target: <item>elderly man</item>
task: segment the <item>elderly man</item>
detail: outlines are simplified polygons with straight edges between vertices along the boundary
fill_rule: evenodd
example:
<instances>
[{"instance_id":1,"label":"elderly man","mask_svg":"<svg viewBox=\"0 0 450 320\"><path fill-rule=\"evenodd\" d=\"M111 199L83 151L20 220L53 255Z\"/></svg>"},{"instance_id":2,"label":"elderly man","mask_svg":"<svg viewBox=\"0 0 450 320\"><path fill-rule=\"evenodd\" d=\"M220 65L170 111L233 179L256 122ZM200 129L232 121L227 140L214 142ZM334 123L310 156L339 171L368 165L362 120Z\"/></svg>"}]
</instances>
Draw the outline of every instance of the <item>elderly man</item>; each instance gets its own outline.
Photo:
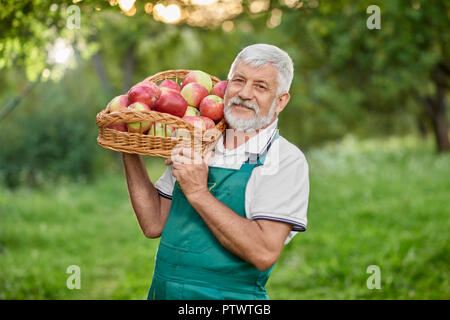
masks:
<instances>
[{"instance_id":1,"label":"elderly man","mask_svg":"<svg viewBox=\"0 0 450 320\"><path fill-rule=\"evenodd\" d=\"M230 68L228 85L224 99L224 115L229 128L221 136L213 152L206 155L199 161L192 161L193 157L189 149L176 149L171 158L166 161L168 168L154 186L149 179L142 159L138 155L123 154L125 173L132 205L143 233L150 238L161 237L148 299L268 299L265 284L284 246L297 232L306 230L309 189L308 166L303 153L295 146L279 135L277 127L278 115L285 107L290 99L289 90L293 76L293 63L287 53L275 46L264 44L256 44L244 48L238 55Z\"/></svg>"}]
</instances>

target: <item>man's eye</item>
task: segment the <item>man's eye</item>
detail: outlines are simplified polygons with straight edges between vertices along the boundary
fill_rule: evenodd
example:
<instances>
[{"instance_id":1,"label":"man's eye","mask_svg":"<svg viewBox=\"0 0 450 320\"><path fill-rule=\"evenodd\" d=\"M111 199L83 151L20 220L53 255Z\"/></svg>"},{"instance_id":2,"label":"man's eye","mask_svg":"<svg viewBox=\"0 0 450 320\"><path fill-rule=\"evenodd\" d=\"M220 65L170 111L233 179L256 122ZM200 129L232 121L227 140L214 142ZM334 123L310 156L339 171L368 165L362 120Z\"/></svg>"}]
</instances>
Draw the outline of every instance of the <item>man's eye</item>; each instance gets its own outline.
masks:
<instances>
[{"instance_id":1,"label":"man's eye","mask_svg":"<svg viewBox=\"0 0 450 320\"><path fill-rule=\"evenodd\" d=\"M259 90L260 89L264 89L265 91L266 87L262 85L258 85Z\"/></svg>"},{"instance_id":2,"label":"man's eye","mask_svg":"<svg viewBox=\"0 0 450 320\"><path fill-rule=\"evenodd\" d=\"M241 79L235 79L232 81L236 82L240 82L239 83L244 81Z\"/></svg>"}]
</instances>

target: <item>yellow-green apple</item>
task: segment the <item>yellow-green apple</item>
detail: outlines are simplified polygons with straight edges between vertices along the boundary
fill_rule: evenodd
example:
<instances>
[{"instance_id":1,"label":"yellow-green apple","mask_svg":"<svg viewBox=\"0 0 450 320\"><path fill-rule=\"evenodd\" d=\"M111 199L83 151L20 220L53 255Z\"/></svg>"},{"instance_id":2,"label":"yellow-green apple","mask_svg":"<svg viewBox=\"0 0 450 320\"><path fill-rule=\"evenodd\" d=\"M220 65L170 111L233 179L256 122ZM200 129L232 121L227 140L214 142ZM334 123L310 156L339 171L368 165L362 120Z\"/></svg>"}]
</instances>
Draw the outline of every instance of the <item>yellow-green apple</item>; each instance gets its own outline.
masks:
<instances>
[{"instance_id":1,"label":"yellow-green apple","mask_svg":"<svg viewBox=\"0 0 450 320\"><path fill-rule=\"evenodd\" d=\"M188 106L184 115L185 116L199 116L200 114L199 110L196 107Z\"/></svg>"},{"instance_id":2,"label":"yellow-green apple","mask_svg":"<svg viewBox=\"0 0 450 320\"><path fill-rule=\"evenodd\" d=\"M121 95L114 97L108 104L106 110L107 108L108 112L113 112L120 111L120 109L122 109L127 108L128 104L128 96L126 95Z\"/></svg>"},{"instance_id":3,"label":"yellow-green apple","mask_svg":"<svg viewBox=\"0 0 450 320\"><path fill-rule=\"evenodd\" d=\"M210 93L212 88L212 81L209 75L202 71L198 70L194 70L187 74L183 80L181 85L181 89L183 89L186 85L190 83L195 82L201 85L207 89L208 93Z\"/></svg>"},{"instance_id":4,"label":"yellow-green apple","mask_svg":"<svg viewBox=\"0 0 450 320\"><path fill-rule=\"evenodd\" d=\"M203 120L205 124L206 128L206 130L210 129L215 127L215 122L211 119L205 116L199 116L199 118Z\"/></svg>"},{"instance_id":5,"label":"yellow-green apple","mask_svg":"<svg viewBox=\"0 0 450 320\"><path fill-rule=\"evenodd\" d=\"M215 95L209 95L202 100L200 104L199 111L200 109L200 115L205 116L213 120L214 121L218 121L223 118L224 108L223 99Z\"/></svg>"},{"instance_id":6,"label":"yellow-green apple","mask_svg":"<svg viewBox=\"0 0 450 320\"><path fill-rule=\"evenodd\" d=\"M178 117L183 117L186 111L188 104L185 98L177 91L173 89L162 87L161 89L161 93L159 98L156 102L153 108L155 111L162 112L174 115Z\"/></svg>"},{"instance_id":7,"label":"yellow-green apple","mask_svg":"<svg viewBox=\"0 0 450 320\"><path fill-rule=\"evenodd\" d=\"M181 89L179 85L174 81L169 79L166 79L159 84L159 88L161 88L165 87L173 89L179 92L181 91Z\"/></svg>"},{"instance_id":8,"label":"yellow-green apple","mask_svg":"<svg viewBox=\"0 0 450 320\"><path fill-rule=\"evenodd\" d=\"M146 122L135 122L127 123L128 132L139 133L143 133L147 131L148 131L151 126L151 124L152 123L144 121ZM128 106L128 109L131 110L138 111L151 110L146 104L139 102L135 102Z\"/></svg>"},{"instance_id":9,"label":"yellow-green apple","mask_svg":"<svg viewBox=\"0 0 450 320\"><path fill-rule=\"evenodd\" d=\"M187 122L191 124L195 127L199 128L202 130L206 130L206 126L205 121L198 116L184 116L182 119Z\"/></svg>"},{"instance_id":10,"label":"yellow-green apple","mask_svg":"<svg viewBox=\"0 0 450 320\"><path fill-rule=\"evenodd\" d=\"M203 86L195 82L191 82L182 88L181 93L186 100L190 106L199 107L199 105L203 98L204 98L209 95L208 94L208 90Z\"/></svg>"},{"instance_id":11,"label":"yellow-green apple","mask_svg":"<svg viewBox=\"0 0 450 320\"><path fill-rule=\"evenodd\" d=\"M228 82L229 81L219 81L214 87L211 92L212 95L214 95L218 96L223 99L224 97Z\"/></svg>"},{"instance_id":12,"label":"yellow-green apple","mask_svg":"<svg viewBox=\"0 0 450 320\"><path fill-rule=\"evenodd\" d=\"M126 95L119 95L111 100L108 104L106 108L106 109L108 113L112 112L116 112L127 109L128 103L128 96ZM127 128L126 123L122 122L118 123L107 126L107 128L125 132L127 131Z\"/></svg>"},{"instance_id":13,"label":"yellow-green apple","mask_svg":"<svg viewBox=\"0 0 450 320\"><path fill-rule=\"evenodd\" d=\"M155 123L157 124L152 124L151 128L149 130L148 135L158 136L167 137L171 137L173 131L175 131L175 130L172 126L168 125L166 125L166 130L164 130L164 124L162 123Z\"/></svg>"},{"instance_id":14,"label":"yellow-green apple","mask_svg":"<svg viewBox=\"0 0 450 320\"><path fill-rule=\"evenodd\" d=\"M161 92L159 88L154 82L144 81L137 84L130 89L128 93L128 99L130 104L137 102L140 102L145 104L151 109L160 96Z\"/></svg>"}]
</instances>

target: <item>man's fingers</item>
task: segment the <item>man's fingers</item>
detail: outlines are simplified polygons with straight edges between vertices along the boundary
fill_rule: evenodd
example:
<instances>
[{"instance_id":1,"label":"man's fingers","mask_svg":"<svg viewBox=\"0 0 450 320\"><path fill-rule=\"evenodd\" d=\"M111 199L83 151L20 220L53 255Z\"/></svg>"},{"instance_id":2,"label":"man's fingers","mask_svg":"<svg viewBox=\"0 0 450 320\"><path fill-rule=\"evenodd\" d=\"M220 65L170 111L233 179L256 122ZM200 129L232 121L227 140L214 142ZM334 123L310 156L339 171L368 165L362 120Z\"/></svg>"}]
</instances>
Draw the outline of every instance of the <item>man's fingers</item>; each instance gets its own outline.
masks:
<instances>
[{"instance_id":1,"label":"man's fingers","mask_svg":"<svg viewBox=\"0 0 450 320\"><path fill-rule=\"evenodd\" d=\"M193 159L201 159L201 155L193 150L189 148L180 148L178 152L179 155L182 155L188 158Z\"/></svg>"},{"instance_id":2,"label":"man's fingers","mask_svg":"<svg viewBox=\"0 0 450 320\"><path fill-rule=\"evenodd\" d=\"M175 164L179 165L180 164L192 164L193 162L193 160L185 156L181 155L176 155L171 158L172 160L173 165Z\"/></svg>"},{"instance_id":3,"label":"man's fingers","mask_svg":"<svg viewBox=\"0 0 450 320\"><path fill-rule=\"evenodd\" d=\"M173 164L175 162L187 164L198 164L202 163L202 159L201 154L192 150L188 148L177 148L172 151L171 159Z\"/></svg>"}]
</instances>

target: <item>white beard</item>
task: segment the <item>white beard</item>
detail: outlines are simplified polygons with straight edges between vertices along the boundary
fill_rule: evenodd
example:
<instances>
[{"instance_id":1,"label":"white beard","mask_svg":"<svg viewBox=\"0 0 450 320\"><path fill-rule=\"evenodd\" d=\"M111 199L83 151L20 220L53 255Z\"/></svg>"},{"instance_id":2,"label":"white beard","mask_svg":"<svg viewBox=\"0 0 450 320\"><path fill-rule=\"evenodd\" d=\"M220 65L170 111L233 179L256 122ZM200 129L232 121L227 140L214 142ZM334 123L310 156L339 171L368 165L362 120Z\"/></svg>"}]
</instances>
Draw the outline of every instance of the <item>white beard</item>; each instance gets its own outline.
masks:
<instances>
[{"instance_id":1,"label":"white beard","mask_svg":"<svg viewBox=\"0 0 450 320\"><path fill-rule=\"evenodd\" d=\"M273 102L267 115L263 116L258 116L259 110L259 106L251 103L247 101L243 100L238 97L232 97L229 101L225 106L224 111L224 117L229 126L233 129L240 131L249 131L258 130L266 126L271 122L273 118L275 113L275 109L277 98L275 98ZM246 107L255 111L255 115L251 118L247 120L238 118L233 115L231 109L232 104L240 105Z\"/></svg>"}]
</instances>

